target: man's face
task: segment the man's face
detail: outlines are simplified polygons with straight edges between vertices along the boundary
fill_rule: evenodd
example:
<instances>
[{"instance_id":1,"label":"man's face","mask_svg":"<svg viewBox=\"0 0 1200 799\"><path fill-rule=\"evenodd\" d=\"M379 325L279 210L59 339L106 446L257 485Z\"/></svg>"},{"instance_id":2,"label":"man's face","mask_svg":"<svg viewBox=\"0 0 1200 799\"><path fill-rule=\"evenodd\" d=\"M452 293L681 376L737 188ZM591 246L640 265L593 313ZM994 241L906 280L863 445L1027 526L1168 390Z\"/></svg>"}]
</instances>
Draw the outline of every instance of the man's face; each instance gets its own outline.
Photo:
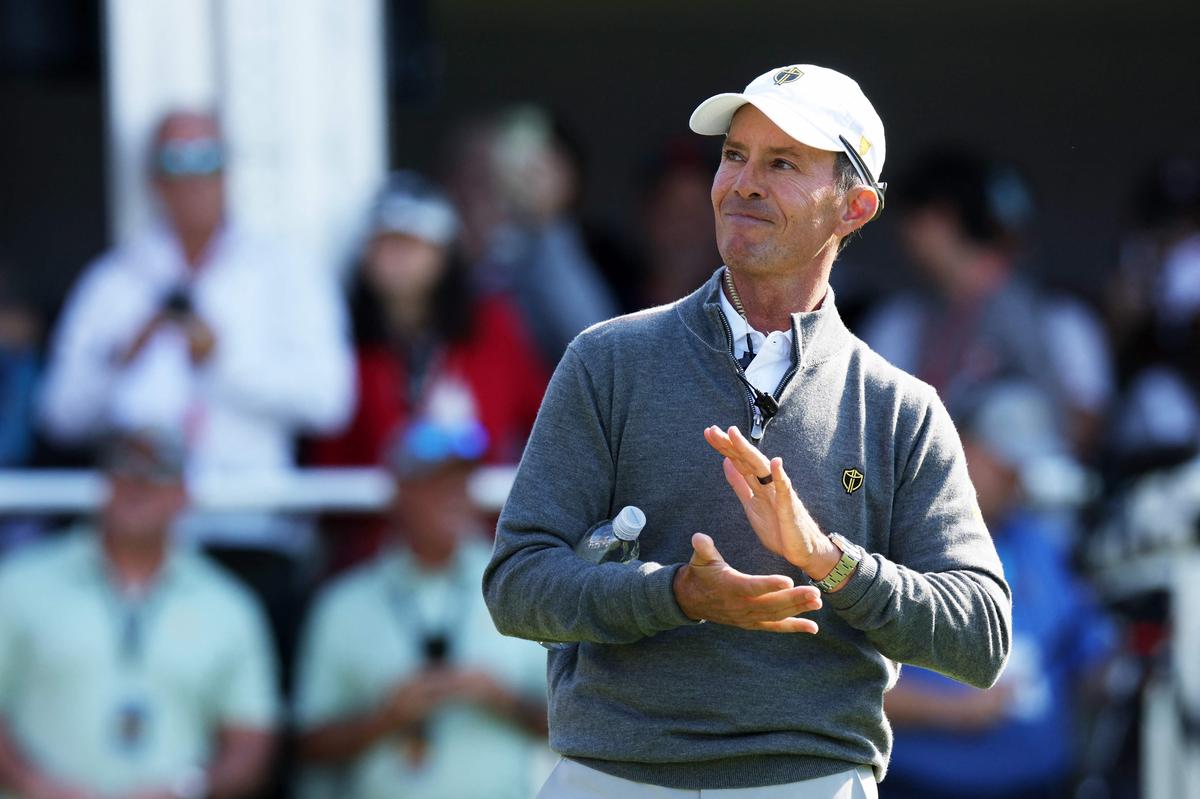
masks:
<instances>
[{"instance_id":1,"label":"man's face","mask_svg":"<svg viewBox=\"0 0 1200 799\"><path fill-rule=\"evenodd\" d=\"M835 179L835 153L806 146L787 135L756 107L746 103L734 115L711 190L718 247L725 263L733 268L761 274L789 272L813 262L829 250L836 251L843 204Z\"/></svg>"},{"instance_id":2,"label":"man's face","mask_svg":"<svg viewBox=\"0 0 1200 799\"><path fill-rule=\"evenodd\" d=\"M392 509L393 533L398 535L408 548L420 556L435 560L448 557L453 553L462 537L476 528L480 517L469 497L467 486L470 468L460 464L447 464L426 473L401 480L398 485L397 498Z\"/></svg>"},{"instance_id":3,"label":"man's face","mask_svg":"<svg viewBox=\"0 0 1200 799\"><path fill-rule=\"evenodd\" d=\"M221 223L224 213L224 182L223 171L219 170L193 173L185 171L177 174L168 174L160 170L155 173L154 182L168 219L174 229L182 234L209 233ZM202 147L220 144L220 135L215 119L201 115L181 114L167 119L160 128L155 145L157 153L165 147Z\"/></svg>"},{"instance_id":4,"label":"man's face","mask_svg":"<svg viewBox=\"0 0 1200 799\"><path fill-rule=\"evenodd\" d=\"M394 233L387 233L375 236L368 246L365 277L374 289L384 296L424 295L431 291L445 270L448 256L446 248L413 236Z\"/></svg>"},{"instance_id":5,"label":"man's face","mask_svg":"<svg viewBox=\"0 0 1200 799\"><path fill-rule=\"evenodd\" d=\"M183 509L186 502L186 491L180 479L157 479L112 472L109 476L110 497L102 513L102 520L106 530L110 535L130 543L147 543L167 534L174 519Z\"/></svg>"}]
</instances>

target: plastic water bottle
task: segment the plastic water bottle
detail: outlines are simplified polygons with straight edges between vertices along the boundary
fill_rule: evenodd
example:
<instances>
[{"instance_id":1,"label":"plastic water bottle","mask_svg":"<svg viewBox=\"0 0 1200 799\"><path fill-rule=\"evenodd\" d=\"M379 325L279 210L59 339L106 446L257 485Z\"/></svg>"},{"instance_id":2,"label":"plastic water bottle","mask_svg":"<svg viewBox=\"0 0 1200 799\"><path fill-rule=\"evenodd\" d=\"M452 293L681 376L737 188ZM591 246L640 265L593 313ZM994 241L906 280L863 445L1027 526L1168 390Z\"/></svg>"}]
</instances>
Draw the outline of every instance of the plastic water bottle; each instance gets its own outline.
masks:
<instances>
[{"instance_id":1,"label":"plastic water bottle","mask_svg":"<svg viewBox=\"0 0 1200 799\"><path fill-rule=\"evenodd\" d=\"M612 521L603 522L592 529L575 547L576 554L585 560L597 564L609 562L623 563L635 559L639 553L639 536L646 523L645 512L634 506L625 506Z\"/></svg>"},{"instance_id":2,"label":"plastic water bottle","mask_svg":"<svg viewBox=\"0 0 1200 799\"><path fill-rule=\"evenodd\" d=\"M575 547L576 554L585 560L597 564L612 562L623 563L636 559L640 550L639 536L646 523L646 516L642 510L634 506L624 506L614 519L600 523L591 529ZM551 650L560 650L570 648L574 644L564 643L541 642L544 647Z\"/></svg>"}]
</instances>

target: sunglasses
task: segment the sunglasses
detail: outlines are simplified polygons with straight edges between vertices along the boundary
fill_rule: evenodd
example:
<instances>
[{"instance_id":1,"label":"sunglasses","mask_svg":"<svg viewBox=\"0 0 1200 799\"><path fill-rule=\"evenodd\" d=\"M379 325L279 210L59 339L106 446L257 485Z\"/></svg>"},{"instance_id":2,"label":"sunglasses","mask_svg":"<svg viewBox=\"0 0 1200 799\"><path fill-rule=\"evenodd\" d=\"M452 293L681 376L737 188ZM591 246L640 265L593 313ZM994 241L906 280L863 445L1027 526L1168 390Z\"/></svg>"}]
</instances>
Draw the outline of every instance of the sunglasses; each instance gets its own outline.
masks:
<instances>
[{"instance_id":1,"label":"sunglasses","mask_svg":"<svg viewBox=\"0 0 1200 799\"><path fill-rule=\"evenodd\" d=\"M449 427L422 420L412 426L404 437L403 445L410 459L422 464L431 465L451 460L474 460L482 456L487 447L487 435L485 430L476 422L459 426Z\"/></svg>"},{"instance_id":2,"label":"sunglasses","mask_svg":"<svg viewBox=\"0 0 1200 799\"><path fill-rule=\"evenodd\" d=\"M191 139L167 141L159 146L154 153L153 161L156 173L161 177L169 179L177 179L193 177L208 177L221 173L225 165L224 150L220 142L214 138Z\"/></svg>"}]
</instances>

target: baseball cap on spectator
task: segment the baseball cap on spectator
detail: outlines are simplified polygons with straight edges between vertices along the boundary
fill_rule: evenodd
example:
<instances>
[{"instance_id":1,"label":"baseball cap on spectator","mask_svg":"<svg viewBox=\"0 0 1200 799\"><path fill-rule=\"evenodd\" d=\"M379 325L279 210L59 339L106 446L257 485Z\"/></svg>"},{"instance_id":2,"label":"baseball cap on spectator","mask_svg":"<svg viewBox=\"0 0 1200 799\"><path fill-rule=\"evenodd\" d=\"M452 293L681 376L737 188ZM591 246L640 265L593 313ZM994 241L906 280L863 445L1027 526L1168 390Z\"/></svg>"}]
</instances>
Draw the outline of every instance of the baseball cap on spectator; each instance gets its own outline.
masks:
<instances>
[{"instance_id":1,"label":"baseball cap on spectator","mask_svg":"<svg viewBox=\"0 0 1200 799\"><path fill-rule=\"evenodd\" d=\"M1015 380L996 382L982 390L964 425L964 434L984 446L1009 467L1019 471L1043 460L1064 457L1069 451L1056 423L1053 407L1043 392L1028 383Z\"/></svg>"},{"instance_id":2,"label":"baseball cap on spectator","mask_svg":"<svg viewBox=\"0 0 1200 799\"><path fill-rule=\"evenodd\" d=\"M164 482L182 480L186 465L186 447L182 436L162 428L144 428L136 430L120 430L111 432L102 448L101 467L106 474Z\"/></svg>"},{"instance_id":3,"label":"baseball cap on spectator","mask_svg":"<svg viewBox=\"0 0 1200 799\"><path fill-rule=\"evenodd\" d=\"M708 98L695 109L689 123L692 130L703 135L723 135L727 133L735 112L746 103L754 105L782 130L797 141L820 150L846 153L863 183L879 190L881 200L886 184L877 182L882 172L886 153L886 146L882 121L856 82L835 70L808 64L798 64L772 69L755 79L741 93L724 93Z\"/></svg>"},{"instance_id":4,"label":"baseball cap on spectator","mask_svg":"<svg viewBox=\"0 0 1200 799\"><path fill-rule=\"evenodd\" d=\"M414 172L400 171L392 174L377 197L370 216L370 236L392 233L406 235L444 247L449 245L456 239L460 224L458 215L448 197L432 183Z\"/></svg>"}]
</instances>

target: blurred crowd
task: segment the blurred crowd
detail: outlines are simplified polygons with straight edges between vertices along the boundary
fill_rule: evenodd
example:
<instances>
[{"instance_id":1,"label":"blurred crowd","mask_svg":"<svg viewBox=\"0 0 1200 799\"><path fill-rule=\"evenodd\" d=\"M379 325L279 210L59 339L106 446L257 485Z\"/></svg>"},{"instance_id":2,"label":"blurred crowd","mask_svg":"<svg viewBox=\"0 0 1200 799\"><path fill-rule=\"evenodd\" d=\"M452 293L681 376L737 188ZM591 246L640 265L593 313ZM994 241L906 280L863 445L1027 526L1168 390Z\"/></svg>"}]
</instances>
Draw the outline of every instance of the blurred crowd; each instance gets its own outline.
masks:
<instances>
[{"instance_id":1,"label":"blurred crowd","mask_svg":"<svg viewBox=\"0 0 1200 799\"><path fill-rule=\"evenodd\" d=\"M290 796L353 797L529 797L546 761L544 650L495 633L478 590L495 518L472 502L469 477L478 466L516 463L554 366L575 334L604 318L677 299L699 286L719 265L708 193L716 155L690 139L664 143L638 174L637 229L621 237L582 216L586 155L564 125L542 109L526 105L465 123L449 136L437 174L395 172L379 190L352 263L332 271L279 242L239 229L226 212L227 149L212 115L172 112L158 124L146 165L160 211L157 224L87 264L51 326L23 303L9 264L0 274L0 468L96 464L111 486L103 506L90 520L0 517L0 795L44 799ZM1095 264L1083 289L1031 269L1039 201L1025 175L989 155L946 145L916 158L888 195L895 269L908 266L910 290L857 298L847 322L880 354L935 386L958 423L981 505L1015 595L1013 659L999 685L981 692L908 667L886 703L897 740L885 797L1129 796L1136 789L1137 691L1163 654L1167 615L1147 592L1117 592L1101 574L1162 543L1153 519L1131 512L1148 480L1190 468L1200 442L1200 161L1164 160L1130 191L1130 221L1112 265ZM203 512L189 507L186 485L207 475L256 475L298 466L382 466L397 488L387 512L377 515Z\"/></svg>"}]
</instances>

